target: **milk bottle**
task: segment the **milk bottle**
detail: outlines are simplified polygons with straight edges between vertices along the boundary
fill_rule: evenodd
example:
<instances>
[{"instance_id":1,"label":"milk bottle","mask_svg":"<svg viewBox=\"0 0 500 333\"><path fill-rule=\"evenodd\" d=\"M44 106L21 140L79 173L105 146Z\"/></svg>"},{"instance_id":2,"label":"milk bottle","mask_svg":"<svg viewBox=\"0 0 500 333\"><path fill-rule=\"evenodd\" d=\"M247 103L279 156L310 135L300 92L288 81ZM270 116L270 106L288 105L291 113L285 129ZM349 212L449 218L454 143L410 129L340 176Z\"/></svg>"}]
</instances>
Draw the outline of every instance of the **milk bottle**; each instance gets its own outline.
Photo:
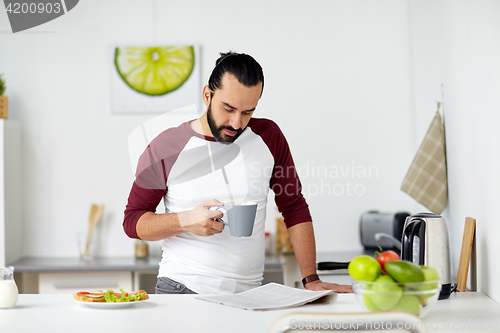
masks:
<instances>
[{"instance_id":1,"label":"milk bottle","mask_svg":"<svg viewBox=\"0 0 500 333\"><path fill-rule=\"evenodd\" d=\"M0 267L0 309L13 308L17 302L18 296L18 289L13 277L14 267L10 266L11 267Z\"/></svg>"}]
</instances>

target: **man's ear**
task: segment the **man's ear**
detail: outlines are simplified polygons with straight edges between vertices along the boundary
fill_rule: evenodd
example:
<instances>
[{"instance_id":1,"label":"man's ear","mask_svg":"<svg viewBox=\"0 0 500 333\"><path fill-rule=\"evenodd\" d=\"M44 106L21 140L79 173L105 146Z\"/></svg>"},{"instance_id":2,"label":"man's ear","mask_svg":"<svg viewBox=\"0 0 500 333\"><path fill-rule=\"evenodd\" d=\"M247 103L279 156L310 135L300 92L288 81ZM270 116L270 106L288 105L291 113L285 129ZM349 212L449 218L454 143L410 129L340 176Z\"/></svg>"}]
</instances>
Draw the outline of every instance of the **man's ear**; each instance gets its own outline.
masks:
<instances>
[{"instance_id":1,"label":"man's ear","mask_svg":"<svg viewBox=\"0 0 500 333\"><path fill-rule=\"evenodd\" d=\"M210 103L211 97L212 92L208 86L209 85L205 85L203 89L202 96L204 104L208 107Z\"/></svg>"}]
</instances>

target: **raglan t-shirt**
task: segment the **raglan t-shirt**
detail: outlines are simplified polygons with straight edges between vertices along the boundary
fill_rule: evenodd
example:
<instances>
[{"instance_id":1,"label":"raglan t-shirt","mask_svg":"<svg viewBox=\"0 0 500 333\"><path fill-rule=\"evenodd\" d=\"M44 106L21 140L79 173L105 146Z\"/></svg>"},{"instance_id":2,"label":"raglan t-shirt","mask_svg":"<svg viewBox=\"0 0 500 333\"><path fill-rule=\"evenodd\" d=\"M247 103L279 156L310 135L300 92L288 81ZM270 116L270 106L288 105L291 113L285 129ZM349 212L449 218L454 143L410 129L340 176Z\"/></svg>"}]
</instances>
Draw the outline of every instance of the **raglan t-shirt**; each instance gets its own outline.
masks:
<instances>
[{"instance_id":1,"label":"raglan t-shirt","mask_svg":"<svg viewBox=\"0 0 500 333\"><path fill-rule=\"evenodd\" d=\"M231 144L217 143L214 138L201 135L192 129L189 121L163 132L153 140L139 159L135 181L130 192L123 225L128 237L137 238L136 225L139 218L146 212L154 212L163 198L166 214L190 210L205 200L216 199L222 202L239 201L258 203L253 233L250 237L233 237L226 226L222 233L211 236L200 236L187 232L162 240L162 260L159 265L159 277L167 277L184 284L190 289L198 293L238 293L261 285L264 270L265 248L264 232L268 192L271 188L275 193L275 200L287 227L312 220L305 200L301 192L301 186L287 142L279 127L272 120L252 118L243 133Z\"/></svg>"}]
</instances>

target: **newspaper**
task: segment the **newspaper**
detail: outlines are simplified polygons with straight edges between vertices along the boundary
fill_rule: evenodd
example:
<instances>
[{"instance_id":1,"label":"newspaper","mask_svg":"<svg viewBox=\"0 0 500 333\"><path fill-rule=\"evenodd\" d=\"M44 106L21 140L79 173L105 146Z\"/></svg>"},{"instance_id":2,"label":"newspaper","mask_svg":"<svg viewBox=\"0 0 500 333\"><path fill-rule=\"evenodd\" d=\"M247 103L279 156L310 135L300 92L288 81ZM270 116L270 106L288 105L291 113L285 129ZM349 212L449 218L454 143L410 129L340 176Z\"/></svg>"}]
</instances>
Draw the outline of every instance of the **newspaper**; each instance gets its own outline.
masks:
<instances>
[{"instance_id":1,"label":"newspaper","mask_svg":"<svg viewBox=\"0 0 500 333\"><path fill-rule=\"evenodd\" d=\"M318 291L312 291L294 288L275 283L270 283L238 294L220 295L216 295L196 296L197 299L203 300L229 306L250 310L271 310L289 308L299 306L316 300L324 296L338 294L332 290Z\"/></svg>"}]
</instances>

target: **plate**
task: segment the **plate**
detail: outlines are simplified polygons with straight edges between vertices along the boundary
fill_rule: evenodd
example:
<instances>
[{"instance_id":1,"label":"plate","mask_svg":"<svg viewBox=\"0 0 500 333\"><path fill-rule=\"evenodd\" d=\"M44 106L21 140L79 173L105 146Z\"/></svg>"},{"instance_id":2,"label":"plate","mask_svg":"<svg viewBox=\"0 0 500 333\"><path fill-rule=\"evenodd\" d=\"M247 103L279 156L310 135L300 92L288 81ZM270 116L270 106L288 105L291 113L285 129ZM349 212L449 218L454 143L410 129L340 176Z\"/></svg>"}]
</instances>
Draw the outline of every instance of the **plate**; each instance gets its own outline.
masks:
<instances>
[{"instance_id":1,"label":"plate","mask_svg":"<svg viewBox=\"0 0 500 333\"><path fill-rule=\"evenodd\" d=\"M91 308L108 309L114 309L131 307L139 303L146 301L146 300L137 301L129 302L87 302L75 300L75 302L84 306L91 307Z\"/></svg>"}]
</instances>

